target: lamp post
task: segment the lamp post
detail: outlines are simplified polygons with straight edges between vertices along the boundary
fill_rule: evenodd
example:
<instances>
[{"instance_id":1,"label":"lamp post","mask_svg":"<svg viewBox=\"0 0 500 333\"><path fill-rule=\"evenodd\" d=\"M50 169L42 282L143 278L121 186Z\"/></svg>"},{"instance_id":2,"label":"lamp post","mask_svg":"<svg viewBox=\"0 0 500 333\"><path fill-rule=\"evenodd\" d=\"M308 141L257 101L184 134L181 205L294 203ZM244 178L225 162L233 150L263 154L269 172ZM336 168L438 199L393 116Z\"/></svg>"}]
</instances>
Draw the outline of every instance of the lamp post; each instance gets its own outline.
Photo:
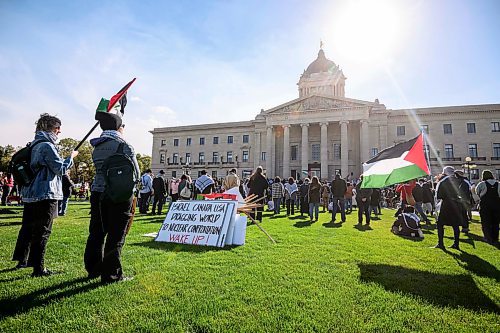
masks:
<instances>
[{"instance_id":1,"label":"lamp post","mask_svg":"<svg viewBox=\"0 0 500 333\"><path fill-rule=\"evenodd\" d=\"M473 169L477 167L477 165L473 164L471 164L472 158L468 156L464 158L466 159L465 160L466 164L462 167L466 167L467 169L468 175L468 179L470 183L471 180L471 169Z\"/></svg>"},{"instance_id":2,"label":"lamp post","mask_svg":"<svg viewBox=\"0 0 500 333\"><path fill-rule=\"evenodd\" d=\"M186 161L186 163L183 168L184 174L189 175L189 172L191 168L188 161L187 163Z\"/></svg>"}]
</instances>

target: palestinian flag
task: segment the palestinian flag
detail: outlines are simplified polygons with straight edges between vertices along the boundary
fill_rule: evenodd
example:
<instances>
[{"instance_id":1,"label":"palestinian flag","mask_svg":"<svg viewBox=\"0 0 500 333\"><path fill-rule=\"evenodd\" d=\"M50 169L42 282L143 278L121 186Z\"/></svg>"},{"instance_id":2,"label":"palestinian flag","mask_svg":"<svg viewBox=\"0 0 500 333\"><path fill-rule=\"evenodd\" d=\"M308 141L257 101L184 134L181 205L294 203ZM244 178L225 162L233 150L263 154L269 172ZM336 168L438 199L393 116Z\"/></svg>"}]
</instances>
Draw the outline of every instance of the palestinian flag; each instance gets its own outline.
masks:
<instances>
[{"instance_id":1,"label":"palestinian flag","mask_svg":"<svg viewBox=\"0 0 500 333\"><path fill-rule=\"evenodd\" d=\"M120 117L124 114L124 110L127 103L127 99L126 97L127 91L137 78L135 78L128 83L116 94L109 100L102 98L101 99L97 108L95 112L111 112L120 116Z\"/></svg>"},{"instance_id":2,"label":"palestinian flag","mask_svg":"<svg viewBox=\"0 0 500 333\"><path fill-rule=\"evenodd\" d=\"M370 160L363 164L363 177L362 188L380 188L414 179L425 176L430 174L423 150L423 133L415 138L388 148L382 151Z\"/></svg>"}]
</instances>

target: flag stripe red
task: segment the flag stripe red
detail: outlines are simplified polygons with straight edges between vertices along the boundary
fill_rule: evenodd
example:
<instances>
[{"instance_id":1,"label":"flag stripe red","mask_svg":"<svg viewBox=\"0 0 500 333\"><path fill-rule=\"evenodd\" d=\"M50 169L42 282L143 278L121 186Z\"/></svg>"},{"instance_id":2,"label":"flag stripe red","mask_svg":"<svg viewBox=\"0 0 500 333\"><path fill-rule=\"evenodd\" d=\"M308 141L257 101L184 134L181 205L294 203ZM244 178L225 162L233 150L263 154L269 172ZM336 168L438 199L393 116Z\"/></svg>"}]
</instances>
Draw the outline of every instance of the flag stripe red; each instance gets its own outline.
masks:
<instances>
[{"instance_id":1,"label":"flag stripe red","mask_svg":"<svg viewBox=\"0 0 500 333\"><path fill-rule=\"evenodd\" d=\"M110 99L107 110L109 112L121 98L125 95L127 91L134 82L137 79L135 78L128 83L116 94Z\"/></svg>"}]
</instances>

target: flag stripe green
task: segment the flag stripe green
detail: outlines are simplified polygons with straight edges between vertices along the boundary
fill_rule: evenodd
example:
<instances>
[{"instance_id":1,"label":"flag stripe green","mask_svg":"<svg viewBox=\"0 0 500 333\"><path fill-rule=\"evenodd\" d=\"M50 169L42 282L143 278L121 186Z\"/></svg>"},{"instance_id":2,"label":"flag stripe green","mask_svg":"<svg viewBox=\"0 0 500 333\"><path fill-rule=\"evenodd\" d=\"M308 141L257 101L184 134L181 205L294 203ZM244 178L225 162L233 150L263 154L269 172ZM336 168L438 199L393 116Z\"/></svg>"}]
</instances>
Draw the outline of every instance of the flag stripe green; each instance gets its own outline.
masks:
<instances>
[{"instance_id":1,"label":"flag stripe green","mask_svg":"<svg viewBox=\"0 0 500 333\"><path fill-rule=\"evenodd\" d=\"M388 186L394 184L403 182L425 176L428 174L418 166L414 164L411 165L391 170L387 170L388 174L374 174L366 176L363 176L362 188L380 188Z\"/></svg>"}]
</instances>

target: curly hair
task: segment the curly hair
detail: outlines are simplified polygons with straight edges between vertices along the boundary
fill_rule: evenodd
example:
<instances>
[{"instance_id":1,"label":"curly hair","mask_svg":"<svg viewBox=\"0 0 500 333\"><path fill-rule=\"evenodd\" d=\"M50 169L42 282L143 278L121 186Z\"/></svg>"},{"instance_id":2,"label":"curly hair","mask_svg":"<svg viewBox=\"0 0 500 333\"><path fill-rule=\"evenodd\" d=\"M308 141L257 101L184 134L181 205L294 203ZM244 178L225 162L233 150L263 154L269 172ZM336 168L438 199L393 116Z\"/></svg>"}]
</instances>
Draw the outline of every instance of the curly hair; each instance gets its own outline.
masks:
<instances>
[{"instance_id":1,"label":"curly hair","mask_svg":"<svg viewBox=\"0 0 500 333\"><path fill-rule=\"evenodd\" d=\"M48 132L53 130L61 126L61 121L58 117L52 116L47 113L42 113L40 117L35 124L36 124L36 131L44 131Z\"/></svg>"}]
</instances>

